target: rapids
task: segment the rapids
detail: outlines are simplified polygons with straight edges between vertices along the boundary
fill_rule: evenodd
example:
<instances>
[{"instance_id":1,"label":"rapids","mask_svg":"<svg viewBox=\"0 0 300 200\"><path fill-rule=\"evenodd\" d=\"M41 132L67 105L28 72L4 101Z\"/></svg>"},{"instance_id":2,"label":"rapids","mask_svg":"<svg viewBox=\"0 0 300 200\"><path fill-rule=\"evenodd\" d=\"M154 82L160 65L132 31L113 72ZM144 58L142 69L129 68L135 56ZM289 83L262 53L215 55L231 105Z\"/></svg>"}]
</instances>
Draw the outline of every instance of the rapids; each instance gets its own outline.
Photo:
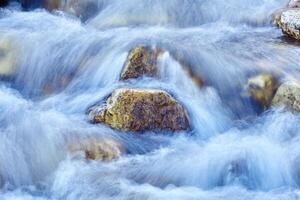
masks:
<instances>
[{"instance_id":1,"label":"rapids","mask_svg":"<svg viewBox=\"0 0 300 200\"><path fill-rule=\"evenodd\" d=\"M43 9L37 9L26 12L22 11L18 2L11 2L7 8L0 8L0 43L10 42L12 55L17 67L12 77L1 77L0 86L0 170L1 184L0 199L9 200L23 199L28 200L71 200L120 199L213 200L291 200L300 199L300 116L280 109L272 109L260 114L252 102L241 94L249 76L261 71L277 72L284 78L300 79L300 47L283 37L281 32L269 22L271 13L287 3L283 0L92 0L97 2L96 14L87 19L83 20L60 11L50 13ZM103 125L92 125L86 119L86 109L102 100L115 89L123 86L164 89L169 92L187 108L192 126L191 131L176 134L160 133L131 134L118 132ZM205 81L205 87L199 89L182 70L179 63L167 52L159 57L159 79L145 78L121 82L119 76L129 50L139 44L157 45L172 51L180 51ZM113 137L125 144L128 153L118 160L111 162L88 161L68 155L66 142L76 138L97 137L103 135Z\"/></svg>"}]
</instances>

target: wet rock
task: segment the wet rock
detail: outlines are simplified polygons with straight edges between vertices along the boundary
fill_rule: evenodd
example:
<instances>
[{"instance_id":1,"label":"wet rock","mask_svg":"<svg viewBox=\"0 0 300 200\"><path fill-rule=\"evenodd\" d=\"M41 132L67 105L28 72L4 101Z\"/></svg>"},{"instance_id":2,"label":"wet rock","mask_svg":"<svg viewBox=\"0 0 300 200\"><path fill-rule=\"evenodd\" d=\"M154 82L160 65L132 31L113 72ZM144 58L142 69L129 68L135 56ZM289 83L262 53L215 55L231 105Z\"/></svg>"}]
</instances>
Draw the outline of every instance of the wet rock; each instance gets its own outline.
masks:
<instances>
[{"instance_id":1,"label":"wet rock","mask_svg":"<svg viewBox=\"0 0 300 200\"><path fill-rule=\"evenodd\" d=\"M276 10L272 15L272 20L273 24L279 27L281 27L281 17L282 13L290 9L286 8L281 8L283 9Z\"/></svg>"},{"instance_id":2,"label":"wet rock","mask_svg":"<svg viewBox=\"0 0 300 200\"><path fill-rule=\"evenodd\" d=\"M278 86L278 84L276 78L269 74L262 74L253 77L249 79L247 85L247 89L251 98L256 102L264 109L265 109L270 106L270 104Z\"/></svg>"},{"instance_id":3,"label":"wet rock","mask_svg":"<svg viewBox=\"0 0 300 200\"><path fill-rule=\"evenodd\" d=\"M189 123L186 110L179 103L166 92L161 90L143 89L130 89L124 88L115 90L107 100L105 105L92 108L89 113L90 120L94 123L104 123L114 128L126 131L140 131L162 129L175 131L182 130L187 130L189 127Z\"/></svg>"},{"instance_id":4,"label":"wet rock","mask_svg":"<svg viewBox=\"0 0 300 200\"><path fill-rule=\"evenodd\" d=\"M300 9L292 9L290 10L289 10L282 12L280 22L279 24L283 32L284 33L289 36L297 40L300 40Z\"/></svg>"},{"instance_id":5,"label":"wet rock","mask_svg":"<svg viewBox=\"0 0 300 200\"><path fill-rule=\"evenodd\" d=\"M0 77L5 77L5 78L13 76L15 72L16 64L16 54L10 41L6 40L0 40Z\"/></svg>"},{"instance_id":6,"label":"wet rock","mask_svg":"<svg viewBox=\"0 0 300 200\"><path fill-rule=\"evenodd\" d=\"M288 82L283 84L278 88L278 89L272 101L272 105L277 107L281 107L283 106L287 108L291 109L295 111L300 112L300 85L297 83L292 82Z\"/></svg>"},{"instance_id":7,"label":"wet rock","mask_svg":"<svg viewBox=\"0 0 300 200\"><path fill-rule=\"evenodd\" d=\"M23 9L28 10L38 8L45 8L50 11L54 9L58 9L60 7L61 1L62 0L20 0L21 5Z\"/></svg>"},{"instance_id":8,"label":"wet rock","mask_svg":"<svg viewBox=\"0 0 300 200\"><path fill-rule=\"evenodd\" d=\"M292 0L288 3L287 7L290 8L300 8L300 1L298 0Z\"/></svg>"},{"instance_id":9,"label":"wet rock","mask_svg":"<svg viewBox=\"0 0 300 200\"><path fill-rule=\"evenodd\" d=\"M97 139L85 139L82 141L77 141L71 144L68 148L71 153L72 154L83 153L85 157L85 159L92 160L110 161L113 160L120 158L123 153L124 153L124 149L122 144L116 140L108 138L104 138L100 139L101 138Z\"/></svg>"},{"instance_id":10,"label":"wet rock","mask_svg":"<svg viewBox=\"0 0 300 200\"><path fill-rule=\"evenodd\" d=\"M153 48L144 46L140 46L134 48L130 51L126 61L125 65L121 74L121 80L125 80L133 78L137 78L143 76L153 76L157 75L157 58L161 50L157 48Z\"/></svg>"},{"instance_id":11,"label":"wet rock","mask_svg":"<svg viewBox=\"0 0 300 200\"><path fill-rule=\"evenodd\" d=\"M3 7L8 5L8 0L0 0L0 7Z\"/></svg>"},{"instance_id":12,"label":"wet rock","mask_svg":"<svg viewBox=\"0 0 300 200\"><path fill-rule=\"evenodd\" d=\"M78 17L84 21L88 19L96 14L99 8L98 3L98 1L92 0L68 0L63 3L61 3L61 7L60 9L70 14L74 15Z\"/></svg>"}]
</instances>

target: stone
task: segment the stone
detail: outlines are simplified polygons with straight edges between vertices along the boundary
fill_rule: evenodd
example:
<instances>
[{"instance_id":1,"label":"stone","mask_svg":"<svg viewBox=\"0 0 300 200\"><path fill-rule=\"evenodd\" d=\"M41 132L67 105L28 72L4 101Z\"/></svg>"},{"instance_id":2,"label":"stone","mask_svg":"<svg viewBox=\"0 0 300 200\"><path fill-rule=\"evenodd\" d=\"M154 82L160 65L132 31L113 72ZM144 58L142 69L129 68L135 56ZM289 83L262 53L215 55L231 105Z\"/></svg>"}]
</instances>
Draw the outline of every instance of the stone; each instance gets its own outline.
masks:
<instances>
[{"instance_id":1,"label":"stone","mask_svg":"<svg viewBox=\"0 0 300 200\"><path fill-rule=\"evenodd\" d=\"M282 13L280 21L280 26L283 32L284 33L289 36L297 40L300 40L300 9L293 9L282 12Z\"/></svg>"},{"instance_id":2,"label":"stone","mask_svg":"<svg viewBox=\"0 0 300 200\"><path fill-rule=\"evenodd\" d=\"M14 50L12 43L8 40L0 40L0 77L10 77L13 75L14 75L16 68L16 53Z\"/></svg>"},{"instance_id":3,"label":"stone","mask_svg":"<svg viewBox=\"0 0 300 200\"><path fill-rule=\"evenodd\" d=\"M290 8L300 8L300 1L298 0L292 0L288 3L287 7Z\"/></svg>"},{"instance_id":4,"label":"stone","mask_svg":"<svg viewBox=\"0 0 300 200\"><path fill-rule=\"evenodd\" d=\"M264 109L268 108L278 87L278 84L276 78L269 74L261 74L256 76L252 77L248 80L247 87L248 92L251 98L257 103Z\"/></svg>"},{"instance_id":5,"label":"stone","mask_svg":"<svg viewBox=\"0 0 300 200\"><path fill-rule=\"evenodd\" d=\"M72 154L83 153L85 157L85 159L90 160L110 161L115 160L121 157L121 156L124 152L124 148L122 144L116 140L109 138L91 138L89 139L85 139L81 141L77 141L70 144L68 148L70 153Z\"/></svg>"},{"instance_id":6,"label":"stone","mask_svg":"<svg viewBox=\"0 0 300 200\"><path fill-rule=\"evenodd\" d=\"M138 78L144 76L148 76L152 77L157 75L157 58L161 50L157 48L153 48L146 46L139 46L134 48L129 52L129 53L121 75L121 80L125 80L133 78Z\"/></svg>"},{"instance_id":7,"label":"stone","mask_svg":"<svg viewBox=\"0 0 300 200\"><path fill-rule=\"evenodd\" d=\"M272 101L272 106L279 107L285 107L294 111L299 112L300 112L300 86L298 83L292 82L285 82L287 83L283 83L278 89Z\"/></svg>"},{"instance_id":8,"label":"stone","mask_svg":"<svg viewBox=\"0 0 300 200\"><path fill-rule=\"evenodd\" d=\"M63 10L63 11L76 16L80 18L81 20L85 21L90 18L96 14L99 8L98 3L99 5L98 1L92 0L65 0L67 1L62 1L64 2L59 5L61 5L60 9Z\"/></svg>"},{"instance_id":9,"label":"stone","mask_svg":"<svg viewBox=\"0 0 300 200\"><path fill-rule=\"evenodd\" d=\"M172 131L189 130L189 122L186 110L172 97L166 92L162 90L146 89L135 89L123 88L115 90L107 100L105 105L93 107L89 112L89 118L92 123L104 123L113 128L125 131L132 131L134 132L152 130L170 130Z\"/></svg>"}]
</instances>

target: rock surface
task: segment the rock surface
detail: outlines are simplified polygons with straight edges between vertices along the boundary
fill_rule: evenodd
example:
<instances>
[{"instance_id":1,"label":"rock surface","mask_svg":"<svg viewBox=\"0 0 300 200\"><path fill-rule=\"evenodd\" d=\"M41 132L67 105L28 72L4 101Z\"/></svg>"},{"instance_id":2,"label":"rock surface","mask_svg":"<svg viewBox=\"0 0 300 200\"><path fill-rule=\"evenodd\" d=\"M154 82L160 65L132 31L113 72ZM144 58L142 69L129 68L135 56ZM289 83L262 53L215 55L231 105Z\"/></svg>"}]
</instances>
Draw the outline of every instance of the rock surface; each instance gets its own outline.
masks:
<instances>
[{"instance_id":1,"label":"rock surface","mask_svg":"<svg viewBox=\"0 0 300 200\"><path fill-rule=\"evenodd\" d=\"M124 149L121 143L113 139L104 138L102 139L86 139L82 141L78 141L73 143L69 146L69 151L73 154L79 153L83 153L86 159L91 160L112 161L110 160L118 159L124 153Z\"/></svg>"},{"instance_id":2,"label":"rock surface","mask_svg":"<svg viewBox=\"0 0 300 200\"><path fill-rule=\"evenodd\" d=\"M125 64L123 70L121 74L121 80L125 80L133 78L137 78L143 76L155 76L157 73L157 58L161 50L157 48L153 48L145 46L139 46L134 48L130 51Z\"/></svg>"},{"instance_id":3,"label":"rock surface","mask_svg":"<svg viewBox=\"0 0 300 200\"><path fill-rule=\"evenodd\" d=\"M14 52L11 42L7 40L0 40L0 77L8 77L12 76L15 72L16 62L16 52Z\"/></svg>"},{"instance_id":4,"label":"rock surface","mask_svg":"<svg viewBox=\"0 0 300 200\"><path fill-rule=\"evenodd\" d=\"M99 8L98 7L99 2L94 0L69 0L64 4L63 4L61 9L66 12L74 15L85 21L96 14Z\"/></svg>"},{"instance_id":5,"label":"rock surface","mask_svg":"<svg viewBox=\"0 0 300 200\"><path fill-rule=\"evenodd\" d=\"M283 106L298 112L300 112L300 85L296 83L289 82L281 85L278 89L273 99L272 104L272 105L277 107L279 106Z\"/></svg>"},{"instance_id":6,"label":"rock surface","mask_svg":"<svg viewBox=\"0 0 300 200\"><path fill-rule=\"evenodd\" d=\"M270 104L278 86L277 80L271 75L269 74L262 74L253 77L248 80L247 88L250 95L252 99L256 102L264 109L270 106Z\"/></svg>"},{"instance_id":7,"label":"rock surface","mask_svg":"<svg viewBox=\"0 0 300 200\"><path fill-rule=\"evenodd\" d=\"M280 21L280 26L283 32L284 33L293 38L297 40L300 40L300 9L293 9L282 12L282 13Z\"/></svg>"},{"instance_id":8,"label":"rock surface","mask_svg":"<svg viewBox=\"0 0 300 200\"><path fill-rule=\"evenodd\" d=\"M115 90L107 100L106 105L92 108L89 113L90 120L94 123L105 123L113 128L128 131L136 131L157 130L155 129L163 130L163 129L175 131L182 130L187 130L189 127L189 123L186 110L179 103L166 92L161 90L143 89L130 89L124 88Z\"/></svg>"}]
</instances>

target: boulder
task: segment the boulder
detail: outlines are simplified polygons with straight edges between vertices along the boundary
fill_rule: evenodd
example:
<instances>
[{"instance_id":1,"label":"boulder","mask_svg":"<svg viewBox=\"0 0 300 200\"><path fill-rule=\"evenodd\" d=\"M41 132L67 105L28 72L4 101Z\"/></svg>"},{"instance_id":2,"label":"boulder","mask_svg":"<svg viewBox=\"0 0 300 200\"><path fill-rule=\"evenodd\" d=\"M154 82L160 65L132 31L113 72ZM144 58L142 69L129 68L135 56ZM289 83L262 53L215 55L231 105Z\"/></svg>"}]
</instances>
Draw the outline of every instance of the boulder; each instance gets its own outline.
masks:
<instances>
[{"instance_id":1,"label":"boulder","mask_svg":"<svg viewBox=\"0 0 300 200\"><path fill-rule=\"evenodd\" d=\"M100 138L96 139L85 139L82 141L77 141L70 144L68 148L70 153L73 154L83 153L86 159L90 160L94 160L109 161L117 159L124 153L124 149L122 144L119 142L113 139L109 138Z\"/></svg>"},{"instance_id":2,"label":"boulder","mask_svg":"<svg viewBox=\"0 0 300 200\"><path fill-rule=\"evenodd\" d=\"M128 131L164 130L169 130L176 131L189 129L189 122L186 110L172 97L166 92L161 90L145 89L133 89L123 88L115 90L107 100L105 105L93 107L89 112L89 119L94 123L105 123L113 128Z\"/></svg>"},{"instance_id":3,"label":"boulder","mask_svg":"<svg viewBox=\"0 0 300 200\"><path fill-rule=\"evenodd\" d=\"M300 40L300 9L293 9L289 10L282 12L279 24L283 32L284 33L289 36L297 40Z\"/></svg>"},{"instance_id":4,"label":"boulder","mask_svg":"<svg viewBox=\"0 0 300 200\"><path fill-rule=\"evenodd\" d=\"M159 54L162 51L158 48L152 48L148 46L139 46L134 48L129 52L129 53L121 75L121 80L125 80L133 78L137 78L143 76L153 76L157 75L157 58Z\"/></svg>"},{"instance_id":5,"label":"boulder","mask_svg":"<svg viewBox=\"0 0 300 200\"><path fill-rule=\"evenodd\" d=\"M282 84L278 89L272 101L272 105L276 107L282 107L282 106L293 110L299 112L300 112L300 85L297 83L292 82L289 82Z\"/></svg>"},{"instance_id":6,"label":"boulder","mask_svg":"<svg viewBox=\"0 0 300 200\"><path fill-rule=\"evenodd\" d=\"M273 97L278 87L277 81L276 78L269 74L261 74L256 76L252 77L248 80L247 87L248 92L251 98L256 102L264 109L265 109L270 106Z\"/></svg>"},{"instance_id":7,"label":"boulder","mask_svg":"<svg viewBox=\"0 0 300 200\"><path fill-rule=\"evenodd\" d=\"M281 17L282 13L290 9L286 8L281 8L283 9L276 10L272 15L272 20L273 24L279 27L281 27Z\"/></svg>"}]
</instances>

